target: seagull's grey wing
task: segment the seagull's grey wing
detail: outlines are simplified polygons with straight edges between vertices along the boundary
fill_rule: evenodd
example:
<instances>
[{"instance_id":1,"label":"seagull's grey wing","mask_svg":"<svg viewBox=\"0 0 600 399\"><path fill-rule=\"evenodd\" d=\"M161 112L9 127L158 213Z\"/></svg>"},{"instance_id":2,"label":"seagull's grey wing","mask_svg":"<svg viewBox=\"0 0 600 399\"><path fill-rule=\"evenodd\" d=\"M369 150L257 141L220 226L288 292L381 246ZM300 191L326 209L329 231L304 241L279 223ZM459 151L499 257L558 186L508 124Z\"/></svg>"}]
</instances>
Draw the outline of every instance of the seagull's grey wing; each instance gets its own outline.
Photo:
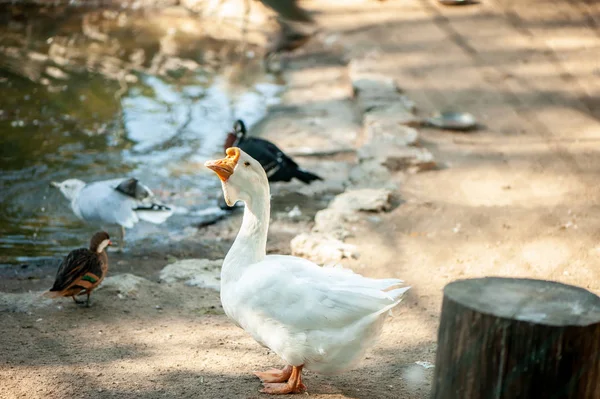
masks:
<instances>
[{"instance_id":1,"label":"seagull's grey wing","mask_svg":"<svg viewBox=\"0 0 600 399\"><path fill-rule=\"evenodd\" d=\"M76 202L79 211L85 220L93 222L97 222L109 224L116 224L130 228L140 220L134 210L138 202L132 198L122 194L114 189L114 181L103 181L86 185L82 190Z\"/></svg>"},{"instance_id":2,"label":"seagull's grey wing","mask_svg":"<svg viewBox=\"0 0 600 399\"><path fill-rule=\"evenodd\" d=\"M115 190L125 195L137 200L143 200L147 198L153 197L153 193L148 187L144 185L134 178L129 178L120 182L115 188Z\"/></svg>"}]
</instances>

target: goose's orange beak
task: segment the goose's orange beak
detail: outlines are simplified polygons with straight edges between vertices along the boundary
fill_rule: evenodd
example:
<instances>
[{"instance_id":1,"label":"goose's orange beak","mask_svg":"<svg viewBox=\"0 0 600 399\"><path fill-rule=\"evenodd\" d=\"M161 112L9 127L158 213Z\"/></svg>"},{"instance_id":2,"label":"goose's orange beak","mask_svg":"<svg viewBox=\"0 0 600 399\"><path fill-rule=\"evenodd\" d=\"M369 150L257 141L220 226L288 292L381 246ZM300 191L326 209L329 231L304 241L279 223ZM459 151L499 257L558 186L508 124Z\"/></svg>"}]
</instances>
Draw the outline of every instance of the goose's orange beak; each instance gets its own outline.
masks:
<instances>
[{"instance_id":1,"label":"goose's orange beak","mask_svg":"<svg viewBox=\"0 0 600 399\"><path fill-rule=\"evenodd\" d=\"M205 162L206 167L212 170L217 174L221 181L226 182L233 173L239 159L240 155L240 149L236 147L231 147L226 150L227 157L222 159L209 161Z\"/></svg>"}]
</instances>

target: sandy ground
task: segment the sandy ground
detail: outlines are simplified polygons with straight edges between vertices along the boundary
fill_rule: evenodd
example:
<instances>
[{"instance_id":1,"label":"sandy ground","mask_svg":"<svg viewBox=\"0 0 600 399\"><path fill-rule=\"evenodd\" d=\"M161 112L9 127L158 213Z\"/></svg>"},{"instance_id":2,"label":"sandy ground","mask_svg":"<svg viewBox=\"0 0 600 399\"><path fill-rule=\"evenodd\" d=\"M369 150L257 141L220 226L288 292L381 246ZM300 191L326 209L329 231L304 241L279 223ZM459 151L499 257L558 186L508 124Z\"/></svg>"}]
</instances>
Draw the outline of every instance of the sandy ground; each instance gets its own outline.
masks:
<instances>
[{"instance_id":1,"label":"sandy ground","mask_svg":"<svg viewBox=\"0 0 600 399\"><path fill-rule=\"evenodd\" d=\"M353 236L346 241L359 247L360 257L343 264L371 277L401 277L414 287L386 325L380 342L356 370L333 378L306 373L309 396L317 398L428 398L433 371L414 363L435 360L436 336L443 286L454 279L486 275L523 276L555 280L580 286L600 294L598 187L600 124L600 63L600 8L592 2L546 1L507 2L494 0L467 7L444 8L432 0L306 3L326 30L321 43L314 43L293 57L285 76L290 86L283 103L256 131L286 148L304 147L333 148L361 145L361 115L354 102L345 62L362 57L376 58L377 72L393 78L424 115L439 109L453 108L473 112L485 127L468 135L421 128L420 143L434 154L439 169L415 174L395 173L390 180L398 184L397 205L389 212L365 216L353 225ZM187 241L166 243L163 247L143 248L121 255L111 253L111 274L130 273L147 278L134 296L119 298L113 290L100 288L94 295L92 308L79 308L68 300L23 309L4 302L0 318L0 398L59 398L250 398L259 397L260 384L250 371L282 365L279 359L230 323L222 313L216 292L177 284L158 284L158 271L174 258L222 258L239 226L239 215L201 230ZM309 230L315 210L325 206L332 193L289 199L284 193L302 189L294 184L274 187L277 202L268 244L270 252L290 253L289 240L298 233ZM15 293L41 289L52 284L49 270L24 271L18 278L3 276L1 289ZM311 157L298 158L305 166L324 170L338 164L342 169L354 162L352 155L315 159ZM300 221L291 220L284 215L295 202L307 210Z\"/></svg>"}]
</instances>

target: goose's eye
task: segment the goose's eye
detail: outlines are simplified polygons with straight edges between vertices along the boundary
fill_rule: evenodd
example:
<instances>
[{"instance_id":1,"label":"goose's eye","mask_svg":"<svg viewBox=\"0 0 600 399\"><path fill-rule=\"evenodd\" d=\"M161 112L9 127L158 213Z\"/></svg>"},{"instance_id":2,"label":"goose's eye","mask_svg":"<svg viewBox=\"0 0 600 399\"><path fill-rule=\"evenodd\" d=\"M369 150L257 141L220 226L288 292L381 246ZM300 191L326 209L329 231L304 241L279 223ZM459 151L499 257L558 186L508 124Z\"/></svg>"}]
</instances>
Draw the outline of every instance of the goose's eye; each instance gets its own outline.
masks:
<instances>
[{"instance_id":1,"label":"goose's eye","mask_svg":"<svg viewBox=\"0 0 600 399\"><path fill-rule=\"evenodd\" d=\"M250 167L250 163L247 161L245 161L244 164L244 166L248 167L249 165Z\"/></svg>"}]
</instances>

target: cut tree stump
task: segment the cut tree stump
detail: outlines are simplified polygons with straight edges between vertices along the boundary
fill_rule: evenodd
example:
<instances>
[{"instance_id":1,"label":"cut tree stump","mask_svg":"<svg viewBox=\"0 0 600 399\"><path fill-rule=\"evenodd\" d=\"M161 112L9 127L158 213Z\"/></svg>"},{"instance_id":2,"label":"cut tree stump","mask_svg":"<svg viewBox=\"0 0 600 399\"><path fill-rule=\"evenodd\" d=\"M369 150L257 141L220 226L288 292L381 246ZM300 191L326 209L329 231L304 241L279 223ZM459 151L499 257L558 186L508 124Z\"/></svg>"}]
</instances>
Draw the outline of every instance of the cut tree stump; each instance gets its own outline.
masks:
<instances>
[{"instance_id":1,"label":"cut tree stump","mask_svg":"<svg viewBox=\"0 0 600 399\"><path fill-rule=\"evenodd\" d=\"M435 399L554 399L600 399L600 298L584 289L549 281L505 278L482 278L452 282L445 287L439 333L433 393L431 397Z\"/></svg>"}]
</instances>

